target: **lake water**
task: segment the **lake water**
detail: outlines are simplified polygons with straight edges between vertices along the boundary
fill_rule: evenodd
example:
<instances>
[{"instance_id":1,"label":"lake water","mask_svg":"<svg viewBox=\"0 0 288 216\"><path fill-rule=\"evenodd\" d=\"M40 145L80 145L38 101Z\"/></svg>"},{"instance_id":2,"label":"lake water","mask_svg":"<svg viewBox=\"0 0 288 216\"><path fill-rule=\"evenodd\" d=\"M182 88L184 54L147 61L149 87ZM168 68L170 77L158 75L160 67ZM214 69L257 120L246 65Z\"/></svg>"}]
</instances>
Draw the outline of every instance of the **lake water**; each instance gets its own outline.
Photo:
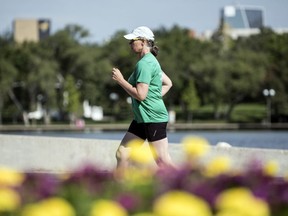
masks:
<instances>
[{"instance_id":1,"label":"lake water","mask_svg":"<svg viewBox=\"0 0 288 216\"><path fill-rule=\"evenodd\" d=\"M226 142L233 146L242 147L258 148L279 149L288 149L288 131L274 131L270 130L248 131L225 131L219 130L221 131L174 131L168 132L168 138L170 143L181 143L182 139L189 135L200 136L207 139L211 145L215 145L219 142ZM125 132L125 131L89 131L85 132L14 132L9 134L27 135L40 136L63 137L77 138L88 139L102 139L121 140Z\"/></svg>"}]
</instances>

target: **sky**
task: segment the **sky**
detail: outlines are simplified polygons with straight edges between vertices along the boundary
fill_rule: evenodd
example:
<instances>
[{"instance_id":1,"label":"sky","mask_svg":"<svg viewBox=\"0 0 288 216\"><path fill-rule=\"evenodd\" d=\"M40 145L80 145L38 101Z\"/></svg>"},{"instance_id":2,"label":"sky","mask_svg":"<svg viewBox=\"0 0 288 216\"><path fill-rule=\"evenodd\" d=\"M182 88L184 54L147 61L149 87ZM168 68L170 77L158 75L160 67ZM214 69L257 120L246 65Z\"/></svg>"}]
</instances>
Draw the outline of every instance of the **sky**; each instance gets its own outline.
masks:
<instances>
[{"instance_id":1,"label":"sky","mask_svg":"<svg viewBox=\"0 0 288 216\"><path fill-rule=\"evenodd\" d=\"M130 0L36 0L0 0L0 34L4 33L8 31L12 32L12 28L13 20L21 18L30 19L50 19L52 27L51 34L63 28L69 24L77 24L89 31L91 35L88 39L90 41L100 43L108 39L120 30L131 31L138 26L144 25L149 27L153 30L164 27L168 29L176 25L193 30L199 35L207 30L214 30L219 26L220 9L227 5L237 5L260 6L264 7L264 24L269 27L276 28L288 28L288 0L191 0L144 0L140 1Z\"/></svg>"}]
</instances>

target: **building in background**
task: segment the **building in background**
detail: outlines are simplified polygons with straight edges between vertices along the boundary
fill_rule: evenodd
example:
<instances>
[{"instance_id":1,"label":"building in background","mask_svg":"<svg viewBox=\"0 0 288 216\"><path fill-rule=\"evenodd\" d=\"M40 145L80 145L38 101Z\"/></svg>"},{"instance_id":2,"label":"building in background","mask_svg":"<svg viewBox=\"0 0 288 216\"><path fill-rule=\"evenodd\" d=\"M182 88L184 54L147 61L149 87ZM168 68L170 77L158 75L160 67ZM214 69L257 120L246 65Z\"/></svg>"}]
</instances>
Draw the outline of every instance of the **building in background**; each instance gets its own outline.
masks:
<instances>
[{"instance_id":1,"label":"building in background","mask_svg":"<svg viewBox=\"0 0 288 216\"><path fill-rule=\"evenodd\" d=\"M37 42L49 36L50 34L51 27L51 23L49 19L16 19L13 24L13 32L14 40L19 43L23 43L25 41L33 42Z\"/></svg>"},{"instance_id":2,"label":"building in background","mask_svg":"<svg viewBox=\"0 0 288 216\"><path fill-rule=\"evenodd\" d=\"M229 5L222 8L220 12L220 27L222 27L226 34L230 36L234 39L235 39L241 36L242 37L246 37L251 35L260 33L260 29L265 26L264 19L264 7L258 6L240 6L242 5L233 6Z\"/></svg>"},{"instance_id":3,"label":"building in background","mask_svg":"<svg viewBox=\"0 0 288 216\"><path fill-rule=\"evenodd\" d=\"M212 36L220 32L225 35L235 39L239 37L248 37L254 34L259 34L262 27L270 27L265 25L265 8L261 6L252 6L236 5L234 6L230 5L228 6L224 6L220 11L220 22L217 31L210 30L206 30L203 34L201 38L210 40ZM275 33L279 34L288 33L288 28L271 28Z\"/></svg>"},{"instance_id":4,"label":"building in background","mask_svg":"<svg viewBox=\"0 0 288 216\"><path fill-rule=\"evenodd\" d=\"M259 6L225 6L221 11L221 22L226 25L233 29L247 29L262 28L264 25L264 8Z\"/></svg>"},{"instance_id":5,"label":"building in background","mask_svg":"<svg viewBox=\"0 0 288 216\"><path fill-rule=\"evenodd\" d=\"M220 19L219 26L216 32L219 31L235 39L239 37L246 37L251 35L260 33L260 28L264 27L265 25L264 19L265 15L264 11L264 7L260 6L255 6L233 5L227 5L220 9ZM203 38L210 39L215 32L216 31L208 30L204 32Z\"/></svg>"}]
</instances>

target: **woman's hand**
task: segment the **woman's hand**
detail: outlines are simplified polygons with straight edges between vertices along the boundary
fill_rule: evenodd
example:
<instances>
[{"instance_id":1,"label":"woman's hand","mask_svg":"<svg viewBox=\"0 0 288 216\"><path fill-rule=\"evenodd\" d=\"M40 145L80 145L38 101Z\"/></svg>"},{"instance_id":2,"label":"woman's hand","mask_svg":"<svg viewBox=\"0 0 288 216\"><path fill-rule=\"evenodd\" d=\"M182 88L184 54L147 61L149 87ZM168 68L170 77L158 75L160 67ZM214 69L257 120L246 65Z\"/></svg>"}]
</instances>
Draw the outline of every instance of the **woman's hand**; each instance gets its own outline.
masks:
<instances>
[{"instance_id":1,"label":"woman's hand","mask_svg":"<svg viewBox=\"0 0 288 216\"><path fill-rule=\"evenodd\" d=\"M124 78L122 74L118 68L113 68L112 71L112 79L118 82L118 83L122 81Z\"/></svg>"},{"instance_id":2,"label":"woman's hand","mask_svg":"<svg viewBox=\"0 0 288 216\"><path fill-rule=\"evenodd\" d=\"M149 85L145 83L137 83L136 87L133 87L130 83L125 80L122 74L118 68L113 68L112 71L112 79L116 81L130 96L140 101L144 100L146 97L148 93L148 91Z\"/></svg>"}]
</instances>

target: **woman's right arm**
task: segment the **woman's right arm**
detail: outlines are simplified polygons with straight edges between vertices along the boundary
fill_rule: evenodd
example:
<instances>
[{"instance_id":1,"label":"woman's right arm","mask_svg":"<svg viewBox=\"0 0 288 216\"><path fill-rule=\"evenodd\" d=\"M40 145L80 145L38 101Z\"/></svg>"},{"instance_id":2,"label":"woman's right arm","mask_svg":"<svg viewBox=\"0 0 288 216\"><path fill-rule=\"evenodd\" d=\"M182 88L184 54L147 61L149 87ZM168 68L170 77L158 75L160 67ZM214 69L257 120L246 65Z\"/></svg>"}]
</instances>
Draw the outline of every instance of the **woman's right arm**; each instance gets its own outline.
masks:
<instances>
[{"instance_id":1,"label":"woman's right arm","mask_svg":"<svg viewBox=\"0 0 288 216\"><path fill-rule=\"evenodd\" d=\"M122 74L119 69L115 68L113 68L112 71L112 79L116 81L130 96L140 101L143 101L146 97L148 93L148 91L149 85L145 83L137 83L136 87L133 87L129 82L125 80Z\"/></svg>"},{"instance_id":2,"label":"woman's right arm","mask_svg":"<svg viewBox=\"0 0 288 216\"><path fill-rule=\"evenodd\" d=\"M171 80L164 72L163 70L162 73L162 96L163 96L169 91L172 86L173 85Z\"/></svg>"}]
</instances>

